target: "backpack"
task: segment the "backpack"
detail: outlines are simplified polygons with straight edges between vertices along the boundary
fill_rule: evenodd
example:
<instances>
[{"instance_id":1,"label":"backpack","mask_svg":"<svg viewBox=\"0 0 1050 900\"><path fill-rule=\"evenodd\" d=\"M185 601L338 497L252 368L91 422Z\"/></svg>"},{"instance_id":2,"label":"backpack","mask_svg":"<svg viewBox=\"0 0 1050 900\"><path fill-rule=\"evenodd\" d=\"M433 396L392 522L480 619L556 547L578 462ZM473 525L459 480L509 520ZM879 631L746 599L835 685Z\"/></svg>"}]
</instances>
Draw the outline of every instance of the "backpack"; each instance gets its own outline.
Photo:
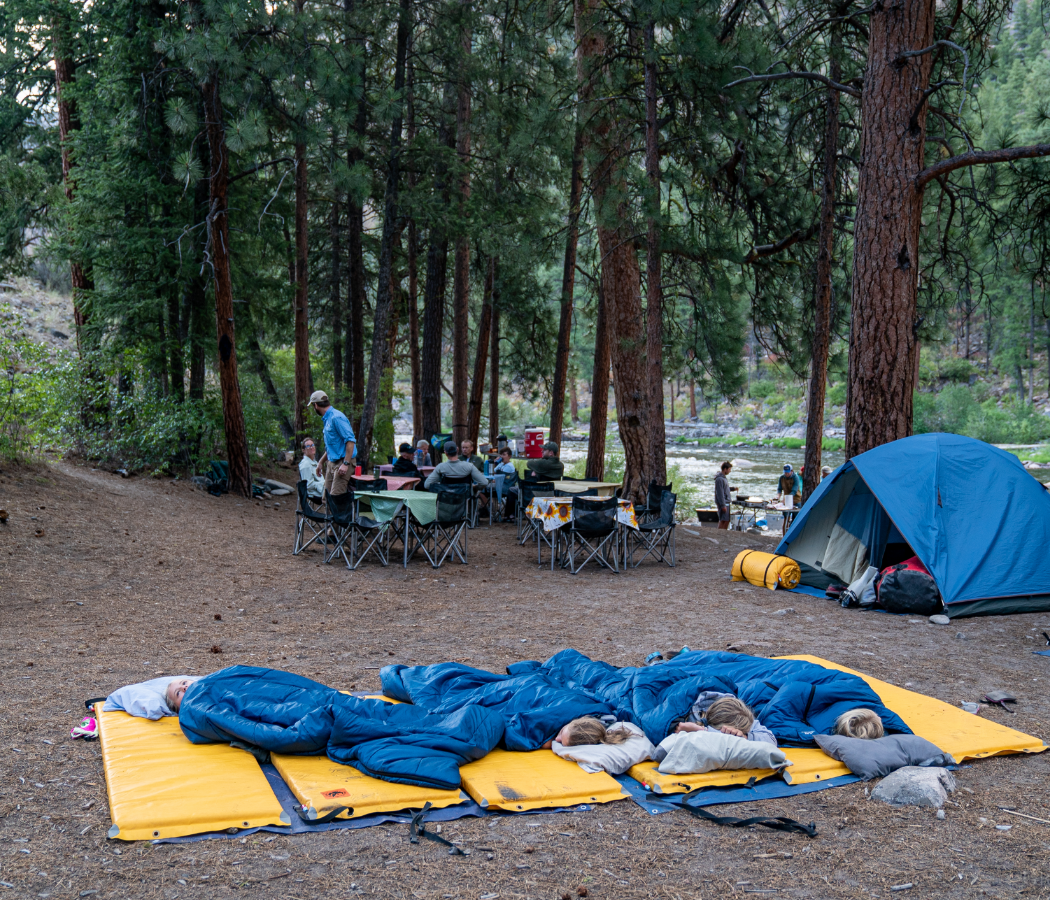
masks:
<instances>
[{"instance_id":1,"label":"backpack","mask_svg":"<svg viewBox=\"0 0 1050 900\"><path fill-rule=\"evenodd\" d=\"M939 590L934 580L917 556L913 557L903 562L885 568L876 580L877 606L890 612L923 615L927 616L939 613L943 606Z\"/></svg>"}]
</instances>

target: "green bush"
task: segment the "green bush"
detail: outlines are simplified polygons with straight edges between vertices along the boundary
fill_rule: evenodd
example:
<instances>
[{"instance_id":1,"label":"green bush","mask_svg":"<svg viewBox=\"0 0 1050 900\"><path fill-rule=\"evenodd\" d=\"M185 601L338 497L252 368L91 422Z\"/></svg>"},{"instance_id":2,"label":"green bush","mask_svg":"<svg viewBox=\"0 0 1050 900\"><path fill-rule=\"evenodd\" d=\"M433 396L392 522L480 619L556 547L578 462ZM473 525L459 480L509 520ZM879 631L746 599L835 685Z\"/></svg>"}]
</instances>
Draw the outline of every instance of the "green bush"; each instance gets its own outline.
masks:
<instances>
[{"instance_id":1,"label":"green bush","mask_svg":"<svg viewBox=\"0 0 1050 900\"><path fill-rule=\"evenodd\" d=\"M822 440L822 450L828 452L840 452L844 450L845 444L845 439L824 437Z\"/></svg>"},{"instance_id":2,"label":"green bush","mask_svg":"<svg viewBox=\"0 0 1050 900\"><path fill-rule=\"evenodd\" d=\"M956 382L968 383L972 375L976 374L976 369L971 361L961 357L948 357L941 360L938 366L938 374L940 378Z\"/></svg>"},{"instance_id":3,"label":"green bush","mask_svg":"<svg viewBox=\"0 0 1050 900\"><path fill-rule=\"evenodd\" d=\"M39 442L41 428L45 427L45 412L50 392L49 380L46 373L49 366L47 355L42 346L15 334L14 329L6 326L0 328L0 459L24 459L32 454L34 445ZM13 323L14 319L9 307L3 305L0 309L0 321Z\"/></svg>"},{"instance_id":4,"label":"green bush","mask_svg":"<svg viewBox=\"0 0 1050 900\"><path fill-rule=\"evenodd\" d=\"M772 393L765 398L765 404L767 408L773 408L785 402L785 396L781 393Z\"/></svg>"},{"instance_id":5,"label":"green bush","mask_svg":"<svg viewBox=\"0 0 1050 900\"><path fill-rule=\"evenodd\" d=\"M847 388L845 382L840 382L828 387L826 394L826 404L834 406L843 406L846 402L846 398Z\"/></svg>"},{"instance_id":6,"label":"green bush","mask_svg":"<svg viewBox=\"0 0 1050 900\"><path fill-rule=\"evenodd\" d=\"M961 384L951 384L938 393L916 393L914 400L914 429L916 433L942 432L959 434L992 443L1033 443L1050 438L1050 419L1029 405L1006 403L1001 407L992 398L979 403L969 387Z\"/></svg>"},{"instance_id":7,"label":"green bush","mask_svg":"<svg viewBox=\"0 0 1050 900\"><path fill-rule=\"evenodd\" d=\"M752 430L758 425L759 419L754 414L749 411L746 411L738 417L738 425L746 430Z\"/></svg>"},{"instance_id":8,"label":"green bush","mask_svg":"<svg viewBox=\"0 0 1050 900\"><path fill-rule=\"evenodd\" d=\"M833 427L838 428L843 427L844 423L844 418L841 416L833 417L832 422Z\"/></svg>"},{"instance_id":9,"label":"green bush","mask_svg":"<svg viewBox=\"0 0 1050 900\"><path fill-rule=\"evenodd\" d=\"M715 406L708 406L701 409L699 416L702 422L709 424L717 424L717 411Z\"/></svg>"},{"instance_id":10,"label":"green bush","mask_svg":"<svg viewBox=\"0 0 1050 900\"><path fill-rule=\"evenodd\" d=\"M798 403L792 401L785 404L780 414L780 420L784 427L790 427L794 425L799 421L800 415L800 408Z\"/></svg>"},{"instance_id":11,"label":"green bush","mask_svg":"<svg viewBox=\"0 0 1050 900\"><path fill-rule=\"evenodd\" d=\"M788 437L777 437L768 442L771 446L784 449L802 449L805 445L805 440L800 438Z\"/></svg>"},{"instance_id":12,"label":"green bush","mask_svg":"<svg viewBox=\"0 0 1050 900\"><path fill-rule=\"evenodd\" d=\"M765 399L776 392L777 388L776 383L770 380L756 380L751 382L749 390L749 396L755 399Z\"/></svg>"}]
</instances>

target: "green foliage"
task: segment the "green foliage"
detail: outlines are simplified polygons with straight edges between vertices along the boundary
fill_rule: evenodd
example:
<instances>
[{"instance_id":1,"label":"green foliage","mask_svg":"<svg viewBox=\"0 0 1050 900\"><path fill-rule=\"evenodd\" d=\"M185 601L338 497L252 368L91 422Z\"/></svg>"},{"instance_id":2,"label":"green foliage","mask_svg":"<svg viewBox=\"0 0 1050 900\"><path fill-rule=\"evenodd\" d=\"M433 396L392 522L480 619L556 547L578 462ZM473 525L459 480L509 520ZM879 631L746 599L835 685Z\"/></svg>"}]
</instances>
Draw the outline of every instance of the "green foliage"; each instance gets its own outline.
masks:
<instances>
[{"instance_id":1,"label":"green foliage","mask_svg":"<svg viewBox=\"0 0 1050 900\"><path fill-rule=\"evenodd\" d=\"M992 398L980 403L965 385L950 385L938 393L916 393L914 403L914 428L916 433L940 432L960 434L992 443L1032 443L1050 438L1050 418L1038 412L1028 405L1012 405L1002 408Z\"/></svg>"},{"instance_id":2,"label":"green foliage","mask_svg":"<svg viewBox=\"0 0 1050 900\"><path fill-rule=\"evenodd\" d=\"M833 406L844 406L846 402L846 396L847 388L845 382L838 382L827 388L826 395L826 404Z\"/></svg>"},{"instance_id":3,"label":"green foliage","mask_svg":"<svg viewBox=\"0 0 1050 900\"><path fill-rule=\"evenodd\" d=\"M738 418L737 422L740 427L746 430L750 430L754 428L759 424L759 420L754 414L749 411L744 411Z\"/></svg>"},{"instance_id":4,"label":"green foliage","mask_svg":"<svg viewBox=\"0 0 1050 900\"><path fill-rule=\"evenodd\" d=\"M42 347L26 338L14 328L15 319L10 307L0 304L0 459L24 459L40 448L42 420L48 394L46 381L41 373L48 363L47 355Z\"/></svg>"},{"instance_id":5,"label":"green foliage","mask_svg":"<svg viewBox=\"0 0 1050 900\"><path fill-rule=\"evenodd\" d=\"M800 408L798 403L794 402L787 402L783 407L780 413L780 421L786 427L790 427L794 425L799 421L800 413Z\"/></svg>"},{"instance_id":6,"label":"green foliage","mask_svg":"<svg viewBox=\"0 0 1050 900\"><path fill-rule=\"evenodd\" d=\"M752 398L759 399L767 399L777 391L777 385L771 380L764 380L753 380L750 387L749 394Z\"/></svg>"}]
</instances>

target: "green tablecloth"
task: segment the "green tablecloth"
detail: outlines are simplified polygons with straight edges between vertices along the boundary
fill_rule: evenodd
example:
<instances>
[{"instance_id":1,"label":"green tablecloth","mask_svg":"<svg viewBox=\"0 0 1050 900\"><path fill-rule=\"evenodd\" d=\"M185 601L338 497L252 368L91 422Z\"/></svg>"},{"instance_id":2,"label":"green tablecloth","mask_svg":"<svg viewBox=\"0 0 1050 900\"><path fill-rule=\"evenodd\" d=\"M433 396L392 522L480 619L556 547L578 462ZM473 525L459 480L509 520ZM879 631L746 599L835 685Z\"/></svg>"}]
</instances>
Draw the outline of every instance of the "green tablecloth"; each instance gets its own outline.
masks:
<instances>
[{"instance_id":1,"label":"green tablecloth","mask_svg":"<svg viewBox=\"0 0 1050 900\"><path fill-rule=\"evenodd\" d=\"M390 521L399 503L403 501L421 524L428 524L435 520L437 494L426 491L401 491L363 492L357 491L354 496L360 501L368 504L375 520L381 522Z\"/></svg>"}]
</instances>

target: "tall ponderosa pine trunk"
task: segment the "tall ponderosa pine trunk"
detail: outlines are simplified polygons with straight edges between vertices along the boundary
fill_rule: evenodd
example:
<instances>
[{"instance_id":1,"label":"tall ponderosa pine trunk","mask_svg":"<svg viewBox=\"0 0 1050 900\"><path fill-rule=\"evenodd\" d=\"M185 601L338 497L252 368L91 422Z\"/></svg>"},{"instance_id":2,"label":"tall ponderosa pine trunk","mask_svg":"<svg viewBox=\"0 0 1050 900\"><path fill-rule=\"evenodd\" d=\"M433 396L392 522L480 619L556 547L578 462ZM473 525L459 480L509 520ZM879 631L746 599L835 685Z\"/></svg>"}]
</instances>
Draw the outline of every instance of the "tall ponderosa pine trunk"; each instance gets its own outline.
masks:
<instances>
[{"instance_id":1,"label":"tall ponderosa pine trunk","mask_svg":"<svg viewBox=\"0 0 1050 900\"><path fill-rule=\"evenodd\" d=\"M483 293L483 301L481 317L478 326L478 332L472 379L470 389L467 422L467 437L478 447L479 439L481 414L484 397L484 386L492 316L492 308L493 286L496 262L493 256L487 265Z\"/></svg>"},{"instance_id":2,"label":"tall ponderosa pine trunk","mask_svg":"<svg viewBox=\"0 0 1050 900\"><path fill-rule=\"evenodd\" d=\"M499 396L500 364L499 357L500 323L499 286L498 281L494 277L490 334L489 430L489 439L494 448L498 445L499 425ZM1048 343L1050 343L1050 320L1048 320Z\"/></svg>"},{"instance_id":3,"label":"tall ponderosa pine trunk","mask_svg":"<svg viewBox=\"0 0 1050 900\"><path fill-rule=\"evenodd\" d=\"M835 202L837 194L837 165L839 122L839 91L829 87L826 96L822 199L818 252L814 290L814 330L811 345L811 365L807 404L806 445L803 482L803 503L820 484L827 373L831 336L832 287L832 268L834 249ZM836 83L841 81L841 25L836 22L831 27L829 77Z\"/></svg>"},{"instance_id":4,"label":"tall ponderosa pine trunk","mask_svg":"<svg viewBox=\"0 0 1050 900\"><path fill-rule=\"evenodd\" d=\"M239 382L235 338L230 260L228 201L229 158L225 140L224 116L217 75L213 74L211 79L202 86L202 92L211 165L210 176L208 229L211 266L213 274L217 331L220 390L229 469L229 492L247 497L251 496L251 480L246 431Z\"/></svg>"},{"instance_id":5,"label":"tall ponderosa pine trunk","mask_svg":"<svg viewBox=\"0 0 1050 900\"><path fill-rule=\"evenodd\" d=\"M305 142L297 141L295 147L295 240L296 276L294 310L294 365L295 369L294 386L295 398L294 422L296 451L305 434L306 430L306 405L311 392L311 378L309 348L308 306L308 179Z\"/></svg>"},{"instance_id":6,"label":"tall ponderosa pine trunk","mask_svg":"<svg viewBox=\"0 0 1050 900\"><path fill-rule=\"evenodd\" d=\"M562 438L564 411L564 400L569 364L571 334L579 226L579 220L583 181L583 129L577 125L570 171L570 193L560 306L560 312L551 403L550 426L550 440L561 443Z\"/></svg>"},{"instance_id":7,"label":"tall ponderosa pine trunk","mask_svg":"<svg viewBox=\"0 0 1050 900\"><path fill-rule=\"evenodd\" d=\"M453 341L452 428L453 440L458 444L468 435L468 371L469 357L468 334L470 251L469 237L466 232L467 205L470 197L470 143L471 106L470 89L466 70L472 49L472 37L470 23L470 0L461 0L461 13L463 17L460 40L462 56L457 88L456 147L459 175L458 193L460 233L455 244L453 302Z\"/></svg>"},{"instance_id":8,"label":"tall ponderosa pine trunk","mask_svg":"<svg viewBox=\"0 0 1050 900\"><path fill-rule=\"evenodd\" d=\"M625 455L624 496L636 500L644 498L649 459L649 443L646 431L648 391L644 361L645 342L639 266L627 200L626 170L630 149L625 126L604 98L596 109L592 100L603 77L606 37L596 14L598 0L575 0L579 90L584 118L594 121L589 138L595 161L591 179L601 258L601 278L613 368L618 428Z\"/></svg>"},{"instance_id":9,"label":"tall ponderosa pine trunk","mask_svg":"<svg viewBox=\"0 0 1050 900\"><path fill-rule=\"evenodd\" d=\"M330 235L331 249L329 299L332 317L333 387L336 398L341 394L343 382L343 312L341 300L341 249L339 213L340 207L338 200L333 197L330 212Z\"/></svg>"},{"instance_id":10,"label":"tall ponderosa pine trunk","mask_svg":"<svg viewBox=\"0 0 1050 900\"><path fill-rule=\"evenodd\" d=\"M420 391L420 353L419 349L420 327L418 308L418 251L419 245L417 227L414 218L408 221L408 238L407 259L409 290L408 295L409 317L409 347L410 381L413 427L413 447L421 436L422 406ZM416 138L414 85L414 67L410 64L406 75L407 85L407 132L406 137L410 148ZM412 168L407 173L408 189L413 191L417 183L417 172Z\"/></svg>"},{"instance_id":11,"label":"tall ponderosa pine trunk","mask_svg":"<svg viewBox=\"0 0 1050 900\"><path fill-rule=\"evenodd\" d=\"M392 304L392 274L394 244L398 234L398 195L400 183L400 160L402 137L402 96L405 85L405 70L408 42L411 29L410 0L401 0L398 22L394 79L395 109L391 126L384 207L384 216L378 267L377 291L373 321L373 338L368 380L358 433L358 463L366 472L369 466L374 422L384 370L385 350Z\"/></svg>"},{"instance_id":12,"label":"tall ponderosa pine trunk","mask_svg":"<svg viewBox=\"0 0 1050 900\"><path fill-rule=\"evenodd\" d=\"M647 226L647 245L646 376L648 388L648 478L661 484L666 482L666 444L663 396L663 305L660 209L661 195L659 138L658 134L655 33L655 23L650 20L645 29L645 63L644 80L645 102L645 167L650 190L650 209Z\"/></svg>"},{"instance_id":13,"label":"tall ponderosa pine trunk","mask_svg":"<svg viewBox=\"0 0 1050 900\"><path fill-rule=\"evenodd\" d=\"M607 427L610 357L609 337L603 287L599 284L597 298L597 307L595 323L595 347L592 383L591 410L589 428L588 451L585 468L585 477L601 479L604 477L606 432Z\"/></svg>"},{"instance_id":14,"label":"tall ponderosa pine trunk","mask_svg":"<svg viewBox=\"0 0 1050 900\"><path fill-rule=\"evenodd\" d=\"M846 451L848 458L911 434L917 353L917 304L922 193L916 179L924 165L925 129L928 105L917 102L929 85L934 53L904 59L902 54L927 48L933 43L936 6L931 0L903 0L893 5L877 6L870 15L868 56L862 101L862 132L854 243Z\"/></svg>"},{"instance_id":15,"label":"tall ponderosa pine trunk","mask_svg":"<svg viewBox=\"0 0 1050 900\"><path fill-rule=\"evenodd\" d=\"M199 401L204 399L206 350L209 343L210 326L206 292L207 286L206 264L204 254L204 245L200 245L200 259L192 260L193 268L188 280L185 304L188 310L188 345L190 361L189 400ZM202 177L194 186L193 213L195 226L207 224L209 206L210 180ZM210 160L207 141L201 141L199 152L202 172L210 172Z\"/></svg>"}]
</instances>

